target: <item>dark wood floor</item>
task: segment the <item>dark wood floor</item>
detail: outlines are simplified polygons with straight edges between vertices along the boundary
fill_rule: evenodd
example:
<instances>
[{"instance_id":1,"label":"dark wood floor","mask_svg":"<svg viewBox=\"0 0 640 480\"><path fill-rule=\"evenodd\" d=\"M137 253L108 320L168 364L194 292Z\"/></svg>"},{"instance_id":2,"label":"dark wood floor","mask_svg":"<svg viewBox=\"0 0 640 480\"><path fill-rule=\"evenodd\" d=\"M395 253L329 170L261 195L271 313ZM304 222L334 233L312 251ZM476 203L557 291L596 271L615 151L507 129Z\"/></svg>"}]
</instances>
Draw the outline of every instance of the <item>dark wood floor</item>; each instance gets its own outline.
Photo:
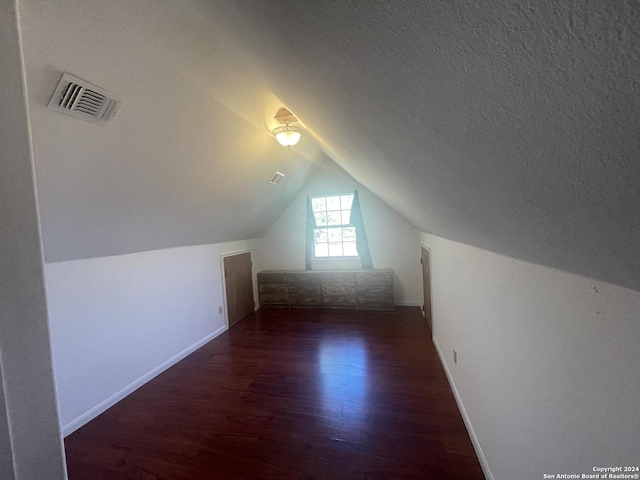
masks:
<instances>
[{"instance_id":1,"label":"dark wood floor","mask_svg":"<svg viewBox=\"0 0 640 480\"><path fill-rule=\"evenodd\" d=\"M312 310L262 310L250 316L167 371L65 439L70 480L172 480L277 479L370 479L471 480L484 478L445 375L418 308L403 307L394 312L324 311Z\"/></svg>"}]
</instances>

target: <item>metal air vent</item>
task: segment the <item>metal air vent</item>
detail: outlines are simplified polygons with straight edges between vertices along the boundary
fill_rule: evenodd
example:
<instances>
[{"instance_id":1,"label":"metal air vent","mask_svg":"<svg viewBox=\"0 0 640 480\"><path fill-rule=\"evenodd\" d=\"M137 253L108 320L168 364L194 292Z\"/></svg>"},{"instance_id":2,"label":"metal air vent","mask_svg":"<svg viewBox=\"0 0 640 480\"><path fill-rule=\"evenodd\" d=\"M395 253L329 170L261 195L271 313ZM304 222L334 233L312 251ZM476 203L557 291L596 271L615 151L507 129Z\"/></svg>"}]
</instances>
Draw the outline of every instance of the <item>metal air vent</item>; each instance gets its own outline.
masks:
<instances>
[{"instance_id":1,"label":"metal air vent","mask_svg":"<svg viewBox=\"0 0 640 480\"><path fill-rule=\"evenodd\" d=\"M114 118L122 102L120 99L113 94L103 89L71 75L67 73L64 73L49 103L48 107L54 110L61 112L99 124L105 124Z\"/></svg>"},{"instance_id":2,"label":"metal air vent","mask_svg":"<svg viewBox=\"0 0 640 480\"><path fill-rule=\"evenodd\" d=\"M279 184L282 179L282 178L286 175L280 172L275 172L271 178L270 179L268 183L271 184L275 185Z\"/></svg>"}]
</instances>

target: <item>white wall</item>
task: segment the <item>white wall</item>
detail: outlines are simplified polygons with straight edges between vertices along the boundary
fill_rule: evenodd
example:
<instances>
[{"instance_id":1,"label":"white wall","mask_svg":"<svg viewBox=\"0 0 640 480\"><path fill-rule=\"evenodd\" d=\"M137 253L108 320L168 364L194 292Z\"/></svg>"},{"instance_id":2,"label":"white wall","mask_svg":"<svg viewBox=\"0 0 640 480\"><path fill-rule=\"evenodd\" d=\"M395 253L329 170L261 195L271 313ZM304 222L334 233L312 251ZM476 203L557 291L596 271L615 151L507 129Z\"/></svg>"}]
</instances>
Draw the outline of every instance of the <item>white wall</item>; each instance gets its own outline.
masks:
<instances>
[{"instance_id":1,"label":"white wall","mask_svg":"<svg viewBox=\"0 0 640 480\"><path fill-rule=\"evenodd\" d=\"M493 477L498 480L543 478L544 473L592 473L592 467L638 465L640 441L640 347L640 293L546 267L538 266L422 233L421 242L431 248L434 337ZM458 364L453 364L452 349L458 351Z\"/></svg>"},{"instance_id":2,"label":"white wall","mask_svg":"<svg viewBox=\"0 0 640 480\"><path fill-rule=\"evenodd\" d=\"M69 434L197 347L226 329L225 314L218 314L218 307L224 304L219 254L252 248L256 241L248 240L218 244L175 248L123 255L45 264L45 272L49 306L55 370L64 433Z\"/></svg>"},{"instance_id":3,"label":"white wall","mask_svg":"<svg viewBox=\"0 0 640 480\"><path fill-rule=\"evenodd\" d=\"M22 56L22 50L15 0L1 0L0 5L0 282L0 477L4 480L27 480L38 479L61 480L66 478L63 446L60 431L52 364L43 272L43 261L29 121Z\"/></svg>"},{"instance_id":4,"label":"white wall","mask_svg":"<svg viewBox=\"0 0 640 480\"><path fill-rule=\"evenodd\" d=\"M422 289L421 271L419 261L420 252L419 235L415 228L345 172L332 162L326 162L310 180L303 190L262 239L259 245L256 267L257 271L269 269L305 269L305 259L306 196L328 195L352 192L358 189L362 211L374 268L392 268L394 272L394 292L396 303L402 305L421 305ZM356 265L347 268L360 268Z\"/></svg>"}]
</instances>

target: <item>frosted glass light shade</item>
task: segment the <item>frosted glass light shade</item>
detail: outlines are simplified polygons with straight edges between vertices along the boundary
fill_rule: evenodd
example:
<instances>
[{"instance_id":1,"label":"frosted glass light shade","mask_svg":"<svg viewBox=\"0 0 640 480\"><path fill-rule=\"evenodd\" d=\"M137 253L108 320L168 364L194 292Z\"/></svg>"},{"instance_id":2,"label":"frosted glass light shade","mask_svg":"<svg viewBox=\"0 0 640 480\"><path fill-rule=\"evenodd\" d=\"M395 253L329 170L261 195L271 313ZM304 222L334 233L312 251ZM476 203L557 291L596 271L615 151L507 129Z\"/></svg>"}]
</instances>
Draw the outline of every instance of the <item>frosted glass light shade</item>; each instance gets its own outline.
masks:
<instances>
[{"instance_id":1,"label":"frosted glass light shade","mask_svg":"<svg viewBox=\"0 0 640 480\"><path fill-rule=\"evenodd\" d=\"M299 142L301 135L299 127L287 125L276 128L273 131L277 140L280 144L286 147L290 147L295 145Z\"/></svg>"}]
</instances>

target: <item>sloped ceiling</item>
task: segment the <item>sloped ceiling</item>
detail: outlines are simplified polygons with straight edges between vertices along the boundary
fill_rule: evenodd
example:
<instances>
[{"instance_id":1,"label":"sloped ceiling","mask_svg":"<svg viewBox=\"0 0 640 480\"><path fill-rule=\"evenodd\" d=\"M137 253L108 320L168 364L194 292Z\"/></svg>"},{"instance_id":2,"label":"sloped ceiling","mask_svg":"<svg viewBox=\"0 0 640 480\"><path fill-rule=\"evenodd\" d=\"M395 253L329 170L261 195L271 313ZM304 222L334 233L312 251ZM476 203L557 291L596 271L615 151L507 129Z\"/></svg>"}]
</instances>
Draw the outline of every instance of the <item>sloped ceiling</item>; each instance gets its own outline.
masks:
<instances>
[{"instance_id":1,"label":"sloped ceiling","mask_svg":"<svg viewBox=\"0 0 640 480\"><path fill-rule=\"evenodd\" d=\"M261 237L284 210L319 165L328 158L308 136L290 151L278 145L270 131L276 125L273 116L284 103L270 91L260 71L213 16L196 1L158 0L150 3L125 0L71 0L60 2L25 0L19 2L44 249L47 262L86 258L163 248ZM68 72L119 95L125 101L114 121L109 126L98 126L45 108L63 72ZM266 183L277 169L287 175L277 187Z\"/></svg>"},{"instance_id":2,"label":"sloped ceiling","mask_svg":"<svg viewBox=\"0 0 640 480\"><path fill-rule=\"evenodd\" d=\"M363 1L161 0L150 2L71 0L63 2L23 0L19 2L36 166L36 173L46 261L57 261L262 236L300 190L317 165L329 157L421 230L493 251L640 290L640 114L640 5L634 1ZM45 107L64 70L124 97L125 104L111 126L101 127L49 111ZM304 121L309 134L290 152L277 145L269 132L274 112L285 104ZM276 169L288 174L279 187L265 183Z\"/></svg>"},{"instance_id":3,"label":"sloped ceiling","mask_svg":"<svg viewBox=\"0 0 640 480\"><path fill-rule=\"evenodd\" d=\"M272 89L303 118L332 159L421 230L500 253L640 290L640 2L615 0L566 2L556 1L340 1L311 2L238 0L203 2L236 31L237 42L246 46L268 74Z\"/></svg>"}]
</instances>

